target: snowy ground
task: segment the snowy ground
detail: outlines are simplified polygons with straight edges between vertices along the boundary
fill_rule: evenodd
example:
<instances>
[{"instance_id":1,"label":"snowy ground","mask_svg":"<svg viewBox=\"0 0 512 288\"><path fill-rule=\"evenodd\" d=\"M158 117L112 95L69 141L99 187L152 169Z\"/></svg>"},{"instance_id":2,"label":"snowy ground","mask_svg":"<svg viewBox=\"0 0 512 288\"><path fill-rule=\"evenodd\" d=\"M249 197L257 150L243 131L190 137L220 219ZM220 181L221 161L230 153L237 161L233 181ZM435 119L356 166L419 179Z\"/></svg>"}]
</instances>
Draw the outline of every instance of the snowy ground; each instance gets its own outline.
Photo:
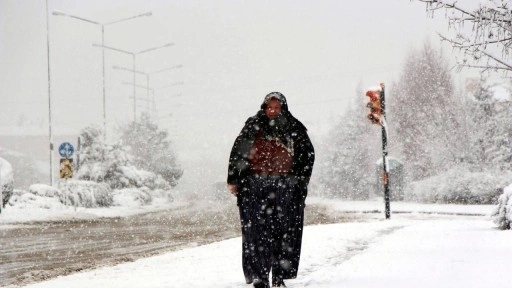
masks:
<instances>
[{"instance_id":1,"label":"snowy ground","mask_svg":"<svg viewBox=\"0 0 512 288\"><path fill-rule=\"evenodd\" d=\"M509 287L509 261L512 250L512 232L498 230L488 216L494 206L428 205L405 203L392 203L392 220L379 219L368 222L309 226L305 228L302 259L298 278L287 282L288 287L472 287ZM127 263L63 277L27 286L29 287L212 287L252 287L245 284L241 267L241 238L228 240ZM363 202L347 202L310 198L308 203L322 203L337 211L382 211L383 205L381 201ZM82 215L106 216L104 211L90 209L79 212ZM128 212L117 210L120 214Z\"/></svg>"}]
</instances>

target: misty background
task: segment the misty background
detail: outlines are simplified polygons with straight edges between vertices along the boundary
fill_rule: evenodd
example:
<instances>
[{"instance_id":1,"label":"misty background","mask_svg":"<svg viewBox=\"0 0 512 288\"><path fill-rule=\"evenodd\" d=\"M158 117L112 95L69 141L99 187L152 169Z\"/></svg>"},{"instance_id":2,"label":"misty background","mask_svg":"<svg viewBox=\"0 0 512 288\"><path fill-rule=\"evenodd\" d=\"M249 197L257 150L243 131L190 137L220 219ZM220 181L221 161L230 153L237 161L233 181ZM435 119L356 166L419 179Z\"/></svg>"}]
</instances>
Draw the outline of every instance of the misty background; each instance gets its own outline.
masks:
<instances>
[{"instance_id":1,"label":"misty background","mask_svg":"<svg viewBox=\"0 0 512 288\"><path fill-rule=\"evenodd\" d=\"M102 48L92 44L101 44L101 26L76 19L51 14L58 11L101 23L107 23L148 12L153 14L105 26L105 46L135 53L170 43L174 45L137 55L135 70L150 73L150 87L155 90L148 98L145 75L136 74L136 118L146 111L156 121L160 128L168 130L176 154L184 170L181 182L196 188L225 179L229 151L234 140L247 117L254 115L266 94L277 90L287 96L291 112L307 126L320 160L324 156L322 146L348 108L366 103L367 98L357 92L382 82L390 84L399 78L408 54L428 42L450 55L452 49L440 44L436 31L446 30L448 25L443 17L428 18L423 3L405 0L379 1L230 1L67 1L48 0L52 127L55 147L64 141L76 143L76 138L84 127L93 124L103 126L103 99ZM0 108L0 131L2 147L13 153L27 153L30 159L37 159L38 170L48 173L48 155L49 107L45 1L24 1L0 0ZM133 68L132 55L105 49L105 86L107 142L117 140L116 132L120 126L134 119L133 72L112 67ZM453 74L453 81L458 89L464 86L468 77L475 77L472 71ZM380 138L376 136L374 144L376 152L380 147ZM365 121L368 131L379 131ZM40 136L22 141L24 135ZM182 68L160 71L178 65ZM35 179L48 183L49 178ZM60 158L54 149L55 160Z\"/></svg>"}]
</instances>

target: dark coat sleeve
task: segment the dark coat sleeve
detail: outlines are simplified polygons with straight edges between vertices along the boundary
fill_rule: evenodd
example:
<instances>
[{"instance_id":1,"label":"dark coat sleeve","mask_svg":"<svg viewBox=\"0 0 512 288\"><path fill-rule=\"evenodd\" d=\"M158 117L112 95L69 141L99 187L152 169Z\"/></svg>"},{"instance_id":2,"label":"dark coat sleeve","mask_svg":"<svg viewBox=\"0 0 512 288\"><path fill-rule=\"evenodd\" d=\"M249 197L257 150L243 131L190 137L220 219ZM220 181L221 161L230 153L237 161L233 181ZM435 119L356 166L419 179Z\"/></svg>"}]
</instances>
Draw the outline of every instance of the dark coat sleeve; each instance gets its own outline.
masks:
<instances>
[{"instance_id":1,"label":"dark coat sleeve","mask_svg":"<svg viewBox=\"0 0 512 288\"><path fill-rule=\"evenodd\" d=\"M258 127L255 124L255 118L251 116L246 122L244 126L235 141L231 150L228 167L228 172L227 183L238 186L242 184L250 173L250 165L248 157L249 157L254 140L255 134L255 127Z\"/></svg>"},{"instance_id":2,"label":"dark coat sleeve","mask_svg":"<svg viewBox=\"0 0 512 288\"><path fill-rule=\"evenodd\" d=\"M313 145L307 133L307 129L301 124L303 123L298 122L297 126L292 134L292 138L294 141L294 159L293 172L297 179L297 189L299 190L303 201L307 196L307 188L313 169L315 158L315 153Z\"/></svg>"}]
</instances>

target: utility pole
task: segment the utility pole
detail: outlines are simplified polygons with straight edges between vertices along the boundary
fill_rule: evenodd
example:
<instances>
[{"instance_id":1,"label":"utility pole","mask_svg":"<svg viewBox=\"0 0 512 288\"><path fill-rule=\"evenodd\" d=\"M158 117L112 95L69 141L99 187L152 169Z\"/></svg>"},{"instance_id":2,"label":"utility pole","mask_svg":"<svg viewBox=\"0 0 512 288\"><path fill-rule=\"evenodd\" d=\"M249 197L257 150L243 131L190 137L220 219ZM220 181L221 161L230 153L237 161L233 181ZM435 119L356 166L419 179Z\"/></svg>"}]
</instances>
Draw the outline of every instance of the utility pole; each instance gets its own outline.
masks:
<instances>
[{"instance_id":1,"label":"utility pole","mask_svg":"<svg viewBox=\"0 0 512 288\"><path fill-rule=\"evenodd\" d=\"M387 144L387 129L385 107L385 86L382 82L379 87L371 89L366 92L366 96L370 97L370 101L367 105L368 108L370 108L370 113L367 117L371 122L373 124L381 125L382 137L383 168L383 178L382 176L384 187L385 215L386 219L390 219L391 214L390 209L390 202L389 179L389 170Z\"/></svg>"},{"instance_id":2,"label":"utility pole","mask_svg":"<svg viewBox=\"0 0 512 288\"><path fill-rule=\"evenodd\" d=\"M50 160L50 185L52 186L54 185L53 168L53 144L52 125L52 121L51 90L50 55L50 51L49 28L49 17L48 0L46 0L46 25L47 47L47 73L48 101L49 123L49 136Z\"/></svg>"}]
</instances>

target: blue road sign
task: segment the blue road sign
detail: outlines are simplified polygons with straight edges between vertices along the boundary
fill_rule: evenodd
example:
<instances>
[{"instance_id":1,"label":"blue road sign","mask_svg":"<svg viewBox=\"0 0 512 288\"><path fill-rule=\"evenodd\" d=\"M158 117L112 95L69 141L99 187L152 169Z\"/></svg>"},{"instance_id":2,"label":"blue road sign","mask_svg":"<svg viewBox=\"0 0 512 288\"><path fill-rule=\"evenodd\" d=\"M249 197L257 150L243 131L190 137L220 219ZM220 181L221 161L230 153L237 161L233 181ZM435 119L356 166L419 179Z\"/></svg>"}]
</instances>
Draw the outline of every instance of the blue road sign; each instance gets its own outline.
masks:
<instances>
[{"instance_id":1,"label":"blue road sign","mask_svg":"<svg viewBox=\"0 0 512 288\"><path fill-rule=\"evenodd\" d=\"M63 142L59 147L59 153L61 157L65 158L69 158L73 155L74 151L74 147L68 142Z\"/></svg>"}]
</instances>

